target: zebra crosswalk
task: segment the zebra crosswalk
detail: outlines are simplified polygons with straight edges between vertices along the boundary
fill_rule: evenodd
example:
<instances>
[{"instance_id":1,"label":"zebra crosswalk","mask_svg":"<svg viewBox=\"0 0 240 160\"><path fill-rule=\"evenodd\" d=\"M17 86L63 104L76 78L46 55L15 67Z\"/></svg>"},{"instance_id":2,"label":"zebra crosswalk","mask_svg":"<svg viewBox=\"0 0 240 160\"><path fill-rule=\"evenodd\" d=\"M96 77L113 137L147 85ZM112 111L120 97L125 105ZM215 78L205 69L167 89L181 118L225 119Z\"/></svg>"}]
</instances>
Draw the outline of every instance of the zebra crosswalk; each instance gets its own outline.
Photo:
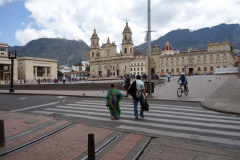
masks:
<instances>
[{"instance_id":1,"label":"zebra crosswalk","mask_svg":"<svg viewBox=\"0 0 240 160\"><path fill-rule=\"evenodd\" d=\"M204 109L200 107L177 105L154 104L150 104L150 112L144 112L145 118L136 120L135 118L134 120L133 105L131 102L121 102L120 107L122 111L120 120L111 120L108 110L105 105L106 101L98 101L84 100L82 101L76 102L62 105L62 104L57 105L53 107L45 108L42 110L35 110L31 112L35 113L46 114L51 114L55 113L70 117L80 118L102 122L111 122L106 124L111 125L115 124L115 128L120 129L141 132L162 136L166 136L184 138L193 140L197 140L217 143L231 145L235 146L240 147L240 117L215 112Z\"/></svg>"}]
</instances>

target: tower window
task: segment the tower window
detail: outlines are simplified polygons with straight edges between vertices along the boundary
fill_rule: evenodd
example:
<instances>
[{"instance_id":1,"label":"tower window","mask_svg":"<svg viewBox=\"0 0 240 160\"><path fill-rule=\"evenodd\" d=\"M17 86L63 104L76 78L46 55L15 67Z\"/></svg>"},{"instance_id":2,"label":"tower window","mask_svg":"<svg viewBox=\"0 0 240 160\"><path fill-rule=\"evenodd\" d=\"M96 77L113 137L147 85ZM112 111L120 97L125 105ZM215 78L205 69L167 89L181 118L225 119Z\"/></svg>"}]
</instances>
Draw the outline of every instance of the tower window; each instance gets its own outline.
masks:
<instances>
[{"instance_id":1,"label":"tower window","mask_svg":"<svg viewBox=\"0 0 240 160\"><path fill-rule=\"evenodd\" d=\"M92 52L92 57L94 57L94 52Z\"/></svg>"},{"instance_id":2,"label":"tower window","mask_svg":"<svg viewBox=\"0 0 240 160\"><path fill-rule=\"evenodd\" d=\"M127 40L127 36L125 36L125 40Z\"/></svg>"},{"instance_id":3,"label":"tower window","mask_svg":"<svg viewBox=\"0 0 240 160\"><path fill-rule=\"evenodd\" d=\"M94 41L92 41L92 45L94 45Z\"/></svg>"},{"instance_id":4,"label":"tower window","mask_svg":"<svg viewBox=\"0 0 240 160\"><path fill-rule=\"evenodd\" d=\"M124 53L127 53L127 48L125 48L124 51Z\"/></svg>"},{"instance_id":5,"label":"tower window","mask_svg":"<svg viewBox=\"0 0 240 160\"><path fill-rule=\"evenodd\" d=\"M132 48L130 48L130 53L132 53Z\"/></svg>"}]
</instances>

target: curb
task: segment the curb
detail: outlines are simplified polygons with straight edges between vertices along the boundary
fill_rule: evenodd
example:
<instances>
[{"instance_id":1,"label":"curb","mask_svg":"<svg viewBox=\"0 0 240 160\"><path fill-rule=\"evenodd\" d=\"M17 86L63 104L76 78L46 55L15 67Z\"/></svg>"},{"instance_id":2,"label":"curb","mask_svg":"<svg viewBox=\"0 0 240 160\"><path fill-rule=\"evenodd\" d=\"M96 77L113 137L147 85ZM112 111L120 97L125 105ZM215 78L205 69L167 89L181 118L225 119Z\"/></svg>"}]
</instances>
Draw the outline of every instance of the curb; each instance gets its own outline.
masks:
<instances>
[{"instance_id":1,"label":"curb","mask_svg":"<svg viewBox=\"0 0 240 160\"><path fill-rule=\"evenodd\" d=\"M104 98L106 97L96 96L88 96L84 95L86 96L80 95L73 95L57 94L47 94L43 93L45 94L37 93L0 93L1 94L5 94L20 95L34 95L49 96L62 96L75 97L79 97L94 98ZM173 100L167 99L160 99L148 98L149 100L160 101L167 101L182 102L190 102L197 103L201 103L201 101L195 101L181 100L177 100L171 99Z\"/></svg>"},{"instance_id":2,"label":"curb","mask_svg":"<svg viewBox=\"0 0 240 160\"><path fill-rule=\"evenodd\" d=\"M200 104L203 108L217 112L231 114L240 116L240 113L235 112L231 111L229 111L218 109L211 107L207 106L204 102L201 102Z\"/></svg>"}]
</instances>

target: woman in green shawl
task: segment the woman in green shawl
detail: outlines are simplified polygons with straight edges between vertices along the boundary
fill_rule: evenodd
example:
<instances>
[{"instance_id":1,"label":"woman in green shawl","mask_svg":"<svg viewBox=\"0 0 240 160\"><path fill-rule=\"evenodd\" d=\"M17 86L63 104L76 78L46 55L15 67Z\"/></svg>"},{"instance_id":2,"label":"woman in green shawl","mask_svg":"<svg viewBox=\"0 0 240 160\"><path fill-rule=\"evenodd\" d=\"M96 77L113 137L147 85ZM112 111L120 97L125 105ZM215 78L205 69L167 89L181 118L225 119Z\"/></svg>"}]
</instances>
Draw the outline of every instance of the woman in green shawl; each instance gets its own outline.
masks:
<instances>
[{"instance_id":1,"label":"woman in green shawl","mask_svg":"<svg viewBox=\"0 0 240 160\"><path fill-rule=\"evenodd\" d=\"M122 97L125 97L125 94L123 94L119 91L116 89L114 84L111 84L111 88L108 92L106 96L107 101L106 104L106 105L109 109L111 116L112 121L114 119L120 119L121 110L120 109L119 102L121 101Z\"/></svg>"}]
</instances>

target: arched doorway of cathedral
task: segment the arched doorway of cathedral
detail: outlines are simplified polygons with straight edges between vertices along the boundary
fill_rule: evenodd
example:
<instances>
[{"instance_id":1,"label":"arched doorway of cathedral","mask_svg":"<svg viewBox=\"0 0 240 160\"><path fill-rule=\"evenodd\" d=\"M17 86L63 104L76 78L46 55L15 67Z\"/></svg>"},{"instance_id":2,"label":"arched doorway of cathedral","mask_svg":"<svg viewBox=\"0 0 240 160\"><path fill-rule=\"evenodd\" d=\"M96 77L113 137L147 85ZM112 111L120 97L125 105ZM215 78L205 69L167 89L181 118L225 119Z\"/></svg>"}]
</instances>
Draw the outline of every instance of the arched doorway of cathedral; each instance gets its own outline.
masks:
<instances>
[{"instance_id":1,"label":"arched doorway of cathedral","mask_svg":"<svg viewBox=\"0 0 240 160\"><path fill-rule=\"evenodd\" d=\"M153 68L151 68L151 74L154 74L155 73L155 69Z\"/></svg>"}]
</instances>

